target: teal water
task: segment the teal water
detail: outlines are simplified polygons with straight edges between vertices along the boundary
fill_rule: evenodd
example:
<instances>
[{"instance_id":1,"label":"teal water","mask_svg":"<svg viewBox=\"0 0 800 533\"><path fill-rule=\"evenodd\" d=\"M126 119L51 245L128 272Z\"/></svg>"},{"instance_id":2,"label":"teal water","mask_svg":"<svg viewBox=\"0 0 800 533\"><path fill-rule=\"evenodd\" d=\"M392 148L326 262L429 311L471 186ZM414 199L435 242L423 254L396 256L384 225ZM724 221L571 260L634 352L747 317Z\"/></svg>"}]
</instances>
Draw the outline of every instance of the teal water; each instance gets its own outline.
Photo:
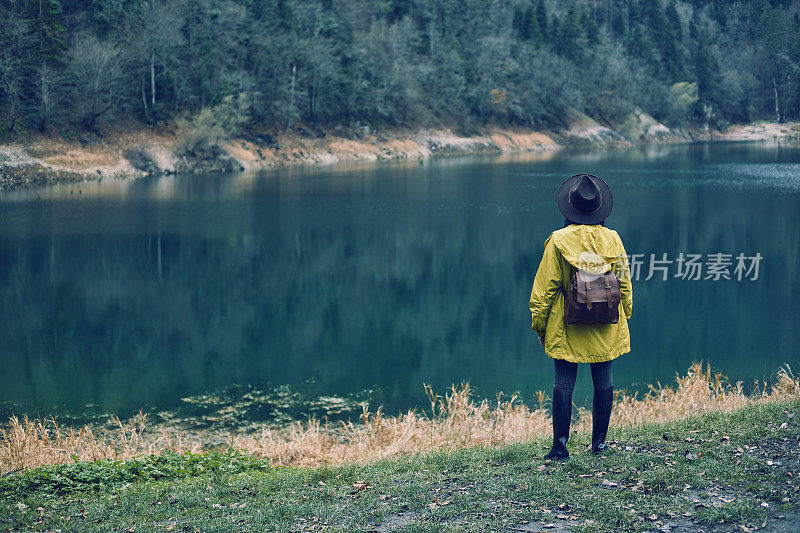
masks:
<instances>
[{"instance_id":1,"label":"teal water","mask_svg":"<svg viewBox=\"0 0 800 533\"><path fill-rule=\"evenodd\" d=\"M770 379L782 363L800 364L800 149L743 143L723 143L560 153L547 157L439 159L386 164L284 169L254 174L184 176L66 185L0 194L0 402L8 409L35 413L76 412L91 409L120 414L175 406L180 398L233 385L301 385L320 395L341 395L372 389L373 401L391 412L427 404L423 382L442 392L451 384L469 380L479 397L494 398L497 391L519 392L523 400L534 405L534 391L552 389L553 368L530 328L528 298L545 239L563 220L555 205L556 188L565 177L585 170L605 178L615 193L615 207L606 224L619 232L629 254L644 254L641 274L634 282L634 315L631 321L632 352L614 362L615 386L645 392L647 383L668 383L699 359L736 380ZM674 263L647 281L649 254L674 260L681 254L732 254L731 280L681 279ZM735 279L735 257L761 255L757 279ZM579 369L576 403L590 402L591 387L588 367Z\"/></svg>"}]
</instances>

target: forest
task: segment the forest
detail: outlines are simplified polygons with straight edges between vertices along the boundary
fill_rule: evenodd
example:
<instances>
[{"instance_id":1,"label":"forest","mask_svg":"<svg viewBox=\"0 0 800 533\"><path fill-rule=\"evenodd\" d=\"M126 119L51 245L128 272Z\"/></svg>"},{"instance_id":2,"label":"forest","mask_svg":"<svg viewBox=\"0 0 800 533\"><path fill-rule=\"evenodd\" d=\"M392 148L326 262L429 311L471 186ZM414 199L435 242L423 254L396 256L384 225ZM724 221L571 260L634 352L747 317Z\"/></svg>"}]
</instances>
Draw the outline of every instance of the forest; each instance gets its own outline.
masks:
<instances>
[{"instance_id":1,"label":"forest","mask_svg":"<svg viewBox=\"0 0 800 533\"><path fill-rule=\"evenodd\" d=\"M564 127L572 113L583 113L605 124L618 123L638 109L671 126L701 125L724 129L728 124L760 120L783 121L800 117L800 2L793 0L566 0L73 0L1 0L0 15L0 140L41 132L96 132L111 124L166 125L175 120L192 120L231 132L302 129L313 132L354 127L415 128L448 126L468 133L486 125L510 125L541 129Z\"/></svg>"}]
</instances>

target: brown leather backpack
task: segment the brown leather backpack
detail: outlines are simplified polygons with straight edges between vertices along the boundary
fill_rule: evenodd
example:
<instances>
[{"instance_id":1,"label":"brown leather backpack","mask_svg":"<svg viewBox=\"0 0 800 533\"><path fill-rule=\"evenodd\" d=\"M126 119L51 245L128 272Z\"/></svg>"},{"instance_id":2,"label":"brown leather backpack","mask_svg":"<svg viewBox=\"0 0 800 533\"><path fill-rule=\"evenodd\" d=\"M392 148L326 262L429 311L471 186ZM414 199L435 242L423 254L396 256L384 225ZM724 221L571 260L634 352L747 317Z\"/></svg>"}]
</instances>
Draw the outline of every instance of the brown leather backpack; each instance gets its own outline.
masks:
<instances>
[{"instance_id":1,"label":"brown leather backpack","mask_svg":"<svg viewBox=\"0 0 800 533\"><path fill-rule=\"evenodd\" d=\"M617 324L619 317L619 304L621 300L620 282L613 269L601 275L594 275L578 268L571 278L569 294L565 292L562 285L561 291L565 298L565 320L567 324Z\"/></svg>"}]
</instances>

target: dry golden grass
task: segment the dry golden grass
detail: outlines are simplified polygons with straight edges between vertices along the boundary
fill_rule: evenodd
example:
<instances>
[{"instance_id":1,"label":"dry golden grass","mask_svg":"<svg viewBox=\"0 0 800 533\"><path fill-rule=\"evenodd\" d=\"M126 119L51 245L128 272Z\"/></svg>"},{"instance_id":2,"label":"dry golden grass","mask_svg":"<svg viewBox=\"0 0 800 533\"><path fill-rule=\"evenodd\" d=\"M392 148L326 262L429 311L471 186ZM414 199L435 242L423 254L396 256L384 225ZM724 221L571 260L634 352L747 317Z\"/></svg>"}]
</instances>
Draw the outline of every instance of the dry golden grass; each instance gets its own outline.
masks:
<instances>
[{"instance_id":1,"label":"dry golden grass","mask_svg":"<svg viewBox=\"0 0 800 533\"><path fill-rule=\"evenodd\" d=\"M112 419L116 426L116 430L108 433L102 438L97 438L91 428L84 426L77 430L73 428L62 429L54 418L39 420L30 420L26 417L21 420L14 416L10 418L4 429L0 429L0 474L47 465L105 459L126 459L136 456L172 451L179 453L200 451L198 446L186 445L181 437L176 438L163 431L157 439L146 439L142 435L147 423L147 415L140 412L138 416L125 423L116 417Z\"/></svg>"},{"instance_id":2,"label":"dry golden grass","mask_svg":"<svg viewBox=\"0 0 800 533\"><path fill-rule=\"evenodd\" d=\"M542 149L547 148L552 149L558 147L553 139L541 133L528 131L518 132L511 130L501 130L491 133L490 138L495 145L505 152L515 152L534 149Z\"/></svg>"},{"instance_id":3,"label":"dry golden grass","mask_svg":"<svg viewBox=\"0 0 800 533\"><path fill-rule=\"evenodd\" d=\"M474 445L491 446L522 441L551 434L551 421L546 408L549 399L542 391L537 394L538 406L531 410L514 395L505 400L474 402L470 385L462 383L441 396L425 385L431 411L419 413L415 410L396 416L385 416L379 407L374 413L365 409L358 424L344 422L335 428L314 419L279 430L265 428L259 436L231 437L230 446L268 460L274 464L307 466L369 460L430 450ZM167 451L199 451L199 446L187 443L199 440L193 435L172 435L162 430L155 436L143 437L147 416L141 414L127 425L116 419L117 430L98 439L87 426L77 430L62 431L53 418L44 421L12 418L0 432L0 473L58 463L109 458L121 459ZM662 422L710 411L730 411L751 402L763 402L800 397L800 382L787 367L780 370L773 386L756 383L752 395L744 395L741 382L731 384L725 376L695 362L684 376L677 377L675 387L654 385L643 398L617 391L611 424L616 427ZM591 431L591 411L580 407L575 430L581 432Z\"/></svg>"}]
</instances>

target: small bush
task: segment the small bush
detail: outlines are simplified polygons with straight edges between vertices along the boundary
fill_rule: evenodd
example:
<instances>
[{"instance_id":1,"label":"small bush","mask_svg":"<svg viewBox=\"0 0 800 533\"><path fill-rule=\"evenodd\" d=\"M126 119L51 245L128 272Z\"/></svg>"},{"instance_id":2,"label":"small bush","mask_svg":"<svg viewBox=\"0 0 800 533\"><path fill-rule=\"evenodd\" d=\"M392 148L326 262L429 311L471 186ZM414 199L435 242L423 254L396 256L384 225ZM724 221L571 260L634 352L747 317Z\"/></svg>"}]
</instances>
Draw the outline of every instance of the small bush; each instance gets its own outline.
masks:
<instances>
[{"instance_id":1,"label":"small bush","mask_svg":"<svg viewBox=\"0 0 800 533\"><path fill-rule=\"evenodd\" d=\"M178 126L183 136L177 151L181 155L207 151L211 147L217 146L219 142L241 135L243 129L250 121L250 99L244 94L236 96L228 95L218 104L212 107L205 108L192 118L179 120Z\"/></svg>"},{"instance_id":2,"label":"small bush","mask_svg":"<svg viewBox=\"0 0 800 533\"><path fill-rule=\"evenodd\" d=\"M668 119L672 125L684 125L692 119L695 105L699 100L697 83L680 82L674 84L670 87L668 101Z\"/></svg>"},{"instance_id":3,"label":"small bush","mask_svg":"<svg viewBox=\"0 0 800 533\"><path fill-rule=\"evenodd\" d=\"M154 159L152 155L148 150L146 145L142 144L125 151L123 155L131 164L135 169L143 171L149 174L156 174L161 172L161 169Z\"/></svg>"}]
</instances>

